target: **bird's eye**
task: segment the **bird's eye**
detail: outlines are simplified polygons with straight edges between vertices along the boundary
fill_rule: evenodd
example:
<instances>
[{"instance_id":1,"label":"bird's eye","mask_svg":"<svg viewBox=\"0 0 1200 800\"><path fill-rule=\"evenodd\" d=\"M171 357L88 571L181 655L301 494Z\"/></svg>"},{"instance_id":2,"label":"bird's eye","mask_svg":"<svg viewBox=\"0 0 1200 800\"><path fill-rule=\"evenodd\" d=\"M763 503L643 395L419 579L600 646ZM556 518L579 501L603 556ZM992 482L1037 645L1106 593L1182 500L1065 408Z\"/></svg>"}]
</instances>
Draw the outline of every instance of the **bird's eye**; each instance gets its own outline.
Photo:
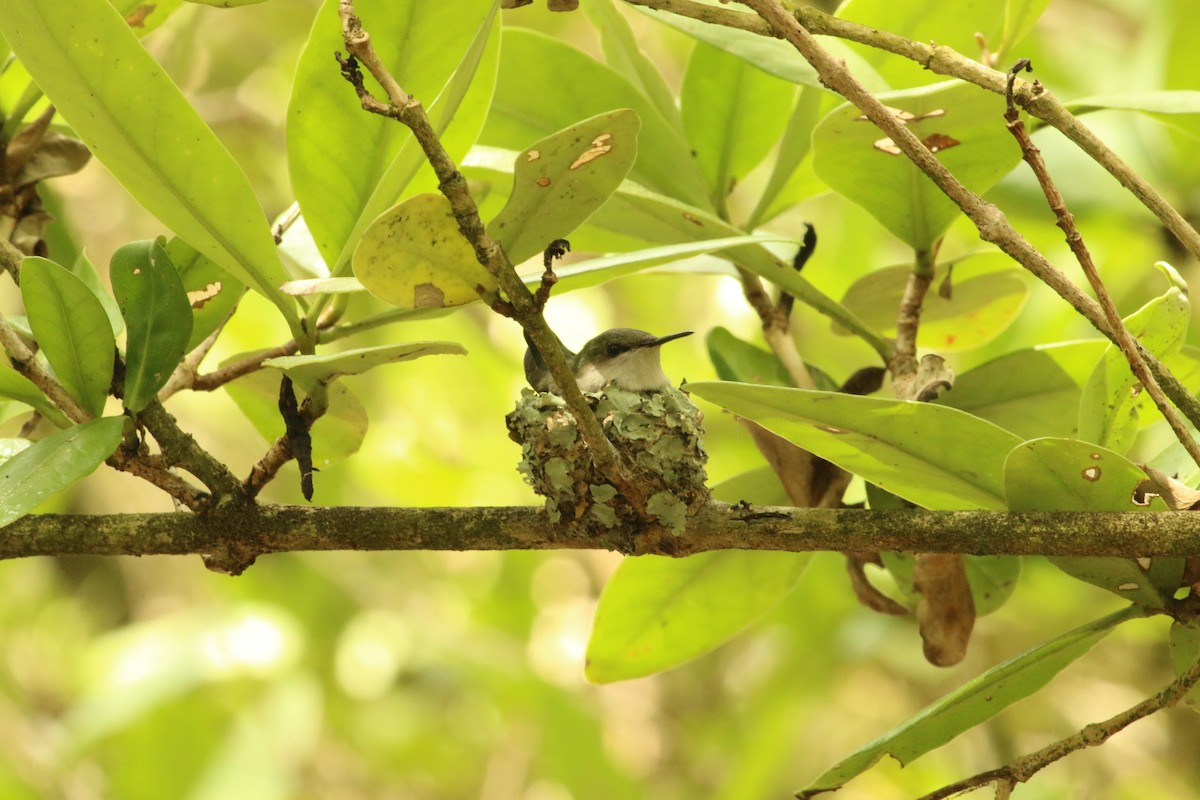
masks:
<instances>
[{"instance_id":1,"label":"bird's eye","mask_svg":"<svg viewBox=\"0 0 1200 800\"><path fill-rule=\"evenodd\" d=\"M622 349L619 344L609 344L606 349L606 353L609 358L614 358L618 356L622 353Z\"/></svg>"}]
</instances>

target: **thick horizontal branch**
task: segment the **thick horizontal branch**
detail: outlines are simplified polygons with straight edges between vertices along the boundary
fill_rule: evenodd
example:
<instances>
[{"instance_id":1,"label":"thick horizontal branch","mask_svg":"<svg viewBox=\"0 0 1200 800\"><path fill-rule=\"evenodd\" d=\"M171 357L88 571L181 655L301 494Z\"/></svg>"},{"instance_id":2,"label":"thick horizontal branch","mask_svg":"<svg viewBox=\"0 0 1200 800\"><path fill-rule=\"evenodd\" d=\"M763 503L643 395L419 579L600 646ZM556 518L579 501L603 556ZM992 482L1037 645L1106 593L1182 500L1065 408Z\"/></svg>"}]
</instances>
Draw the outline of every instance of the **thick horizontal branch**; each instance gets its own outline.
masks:
<instances>
[{"instance_id":1,"label":"thick horizontal branch","mask_svg":"<svg viewBox=\"0 0 1200 800\"><path fill-rule=\"evenodd\" d=\"M1140 513L1012 513L981 511L873 511L731 506L715 503L698 513L678 537L656 529L635 533L625 529L598 537L573 536L569 528L551 522L537 507L419 508L265 506L204 516L182 513L104 515L42 515L26 517L6 528L0 542L0 559L47 555L126 555L199 554L209 556L210 566L237 573L259 555L276 552L338 550L484 550L605 549L626 553L677 556L722 549L801 551L907 551L941 553L1083 556L1200 556L1200 515L1184 512Z\"/></svg>"}]
</instances>

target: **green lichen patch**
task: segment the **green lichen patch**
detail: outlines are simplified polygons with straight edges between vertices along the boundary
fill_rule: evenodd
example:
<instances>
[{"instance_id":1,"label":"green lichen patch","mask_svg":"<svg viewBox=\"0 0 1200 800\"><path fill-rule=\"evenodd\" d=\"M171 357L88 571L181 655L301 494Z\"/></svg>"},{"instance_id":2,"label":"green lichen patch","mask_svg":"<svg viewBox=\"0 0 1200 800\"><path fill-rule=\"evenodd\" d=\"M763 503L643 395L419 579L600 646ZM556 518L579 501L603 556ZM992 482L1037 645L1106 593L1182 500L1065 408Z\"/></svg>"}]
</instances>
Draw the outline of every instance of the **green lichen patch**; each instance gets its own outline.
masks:
<instances>
[{"instance_id":1,"label":"green lichen patch","mask_svg":"<svg viewBox=\"0 0 1200 800\"><path fill-rule=\"evenodd\" d=\"M709 500L704 467L707 457L702 442L701 414L683 392L671 388L649 393L634 393L612 387L602 392L587 395L598 420L618 451L634 465L647 485L649 500L646 511L652 519L678 532L682 530L689 514ZM644 524L644 520L620 493L595 469L585 443L579 436L574 419L560 397L524 389L515 409L506 418L511 438L523 447L518 469L538 494L544 497L551 519L573 521L585 531L598 533L625 524Z\"/></svg>"}]
</instances>

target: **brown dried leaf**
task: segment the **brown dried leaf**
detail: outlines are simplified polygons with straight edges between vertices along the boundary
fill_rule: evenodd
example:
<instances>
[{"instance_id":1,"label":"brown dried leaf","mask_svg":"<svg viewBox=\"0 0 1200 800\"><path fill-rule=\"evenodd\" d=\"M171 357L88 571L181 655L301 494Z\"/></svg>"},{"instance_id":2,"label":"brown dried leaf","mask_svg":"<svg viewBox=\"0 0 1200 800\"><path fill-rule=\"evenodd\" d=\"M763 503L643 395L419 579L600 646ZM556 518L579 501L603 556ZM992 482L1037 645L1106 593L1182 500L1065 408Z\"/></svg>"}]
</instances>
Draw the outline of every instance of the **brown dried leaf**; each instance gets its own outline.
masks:
<instances>
[{"instance_id":1,"label":"brown dried leaf","mask_svg":"<svg viewBox=\"0 0 1200 800\"><path fill-rule=\"evenodd\" d=\"M41 140L40 145L33 151L22 156L20 169L15 172L14 185L21 186L47 179L76 173L84 167L90 159L91 153L82 142L54 131L47 131ZM15 159L9 158L10 165Z\"/></svg>"},{"instance_id":2,"label":"brown dried leaf","mask_svg":"<svg viewBox=\"0 0 1200 800\"><path fill-rule=\"evenodd\" d=\"M941 392L952 387L955 376L953 369L947 366L943 358L933 354L927 354L921 360L915 372L896 376L893 381L893 389L898 398L908 400L929 401L937 398Z\"/></svg>"},{"instance_id":3,"label":"brown dried leaf","mask_svg":"<svg viewBox=\"0 0 1200 800\"><path fill-rule=\"evenodd\" d=\"M1134 493L1134 502L1139 505L1147 505L1151 495L1159 495L1171 510L1179 511L1200 509L1200 491L1188 487L1177 479L1151 467L1143 465L1142 469L1149 477L1137 486Z\"/></svg>"},{"instance_id":4,"label":"brown dried leaf","mask_svg":"<svg viewBox=\"0 0 1200 800\"><path fill-rule=\"evenodd\" d=\"M868 552L866 553L845 553L847 560L846 565L852 588L859 602L866 607L879 613L900 616L905 615L909 612L904 606L879 591L870 581L865 571L866 564L883 565L878 553Z\"/></svg>"},{"instance_id":5,"label":"brown dried leaf","mask_svg":"<svg viewBox=\"0 0 1200 800\"><path fill-rule=\"evenodd\" d=\"M740 423L747 429L756 445L780 479L790 500L796 507L815 508L836 508L840 506L842 497L852 477L849 473L782 438L751 421L739 418Z\"/></svg>"},{"instance_id":6,"label":"brown dried leaf","mask_svg":"<svg viewBox=\"0 0 1200 800\"><path fill-rule=\"evenodd\" d=\"M961 661L965 655L975 620L975 609L962 556L957 554L916 554L913 576L914 587L921 595L916 614L926 659L935 666L951 666Z\"/></svg>"}]
</instances>

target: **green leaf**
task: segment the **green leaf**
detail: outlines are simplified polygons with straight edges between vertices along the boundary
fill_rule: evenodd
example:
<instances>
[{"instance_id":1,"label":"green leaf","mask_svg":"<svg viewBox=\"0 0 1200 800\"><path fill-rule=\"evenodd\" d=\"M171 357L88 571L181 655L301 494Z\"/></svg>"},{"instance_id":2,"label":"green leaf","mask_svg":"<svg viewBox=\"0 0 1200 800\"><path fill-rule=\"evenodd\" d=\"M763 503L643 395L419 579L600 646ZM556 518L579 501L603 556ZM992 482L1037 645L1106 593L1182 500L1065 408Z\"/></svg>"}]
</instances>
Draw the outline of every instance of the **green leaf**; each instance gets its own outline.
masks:
<instances>
[{"instance_id":1,"label":"green leaf","mask_svg":"<svg viewBox=\"0 0 1200 800\"><path fill-rule=\"evenodd\" d=\"M166 252L178 271L179 277L187 294L193 323L191 335L185 349L190 352L222 325L230 317L245 291L245 286L181 239L174 237L166 243Z\"/></svg>"},{"instance_id":2,"label":"green leaf","mask_svg":"<svg viewBox=\"0 0 1200 800\"><path fill-rule=\"evenodd\" d=\"M648 248L627 253L619 253L573 262L565 266L554 268L559 280L554 289L555 294L596 286L611 280L641 271L678 262L694 256L723 251L747 245L756 245L768 242L791 242L790 237L780 236L743 235L725 238ZM539 273L522 278L528 285L535 286L540 283L541 277Z\"/></svg>"},{"instance_id":3,"label":"green leaf","mask_svg":"<svg viewBox=\"0 0 1200 800\"><path fill-rule=\"evenodd\" d=\"M1044 438L1023 443L1009 454L1004 466L1005 490L1009 511L1080 511L1103 512L1138 511L1166 511L1166 505L1157 496L1151 504L1139 505L1134 500L1135 489L1147 478L1142 470L1119 454L1093 444L1072 439ZM1135 560L1111 557L1066 558L1050 557L1050 562L1074 577L1105 589L1125 599L1150 608L1162 608L1171 598L1174 589L1162 594L1147 571ZM1182 559L1155 559L1174 563L1182 571ZM1168 562L1167 571L1175 570Z\"/></svg>"},{"instance_id":4,"label":"green leaf","mask_svg":"<svg viewBox=\"0 0 1200 800\"><path fill-rule=\"evenodd\" d=\"M588 648L585 673L592 682L604 683L635 678L670 669L715 649L761 618L793 590L810 561L812 553L770 553L739 551L716 551L677 559L653 556L625 558L602 591ZM742 500L760 505L787 504L786 497L776 477L756 471L713 487L714 497L731 502Z\"/></svg>"},{"instance_id":5,"label":"green leaf","mask_svg":"<svg viewBox=\"0 0 1200 800\"><path fill-rule=\"evenodd\" d=\"M708 354L721 381L729 381L786 387L795 386L786 369L774 354L743 341L722 326L711 329L705 339Z\"/></svg>"},{"instance_id":6,"label":"green leaf","mask_svg":"<svg viewBox=\"0 0 1200 800\"><path fill-rule=\"evenodd\" d=\"M59 431L21 451L0 465L0 526L8 525L35 508L44 501L92 472L115 451L121 440L124 423L123 417L110 417L93 420Z\"/></svg>"},{"instance_id":7,"label":"green leaf","mask_svg":"<svg viewBox=\"0 0 1200 800\"><path fill-rule=\"evenodd\" d=\"M341 275L359 236L368 224L396 202L423 162L423 155L406 127L393 120L363 112L352 88L337 70L331 54L344 49L337 0L326 0L317 14L298 64L287 114L287 152L292 185L319 251L334 274ZM436 132L444 133L472 80L494 29L496 0L466 0L454 3L429 3L416 0L359 0L354 9L373 36L372 43L382 62L411 95L426 105ZM488 104L486 95L463 111L484 113Z\"/></svg>"},{"instance_id":8,"label":"green leaf","mask_svg":"<svg viewBox=\"0 0 1200 800\"><path fill-rule=\"evenodd\" d=\"M976 37L981 35L999 65L1008 63L1012 49L1026 34L1049 4L1049 0L964 0L951 4L927 0L908 0L901 4L888 0L848 0L837 11L839 17L916 41L948 46L972 58L977 58L980 50ZM930 73L920 65L877 49L855 46L854 50L860 53L894 86L908 86L929 83Z\"/></svg>"},{"instance_id":9,"label":"green leaf","mask_svg":"<svg viewBox=\"0 0 1200 800\"><path fill-rule=\"evenodd\" d=\"M1123 452L1129 448L1137 432L1140 383L1133 374L1125 357L1115 345L1110 345L1104 352L1084 386L1079 406L1079 438ZM1124 320L1126 328L1150 352L1160 358L1176 354L1183 344L1190 318L1190 305L1185 286L1172 268L1159 262L1168 272L1173 284L1167 292L1151 301Z\"/></svg>"},{"instance_id":10,"label":"green leaf","mask_svg":"<svg viewBox=\"0 0 1200 800\"><path fill-rule=\"evenodd\" d=\"M135 28L131 26L136 35L141 38L154 31L166 21L168 17L181 7L185 0L159 0L152 5L140 0L109 0L125 20L134 12L146 14Z\"/></svg>"},{"instance_id":11,"label":"green leaf","mask_svg":"<svg viewBox=\"0 0 1200 800\"><path fill-rule=\"evenodd\" d=\"M192 314L186 291L177 271L165 248L166 240L162 236L156 241L143 241L125 245L115 252L110 263L110 280L127 327L125 373L123 398L126 409L135 414L144 409L166 383L183 357L192 332Z\"/></svg>"},{"instance_id":12,"label":"green leaf","mask_svg":"<svg viewBox=\"0 0 1200 800\"><path fill-rule=\"evenodd\" d=\"M890 755L905 765L997 714L1002 710L1039 690L1067 666L1085 654L1118 625L1141 615L1135 607L1129 607L1051 639L983 673L836 764L796 795L801 800L806 800L821 792L835 790L876 763L885 755Z\"/></svg>"},{"instance_id":13,"label":"green leaf","mask_svg":"<svg viewBox=\"0 0 1200 800\"><path fill-rule=\"evenodd\" d=\"M626 558L609 580L601 596L587 653L585 673L590 682L604 683L641 677L680 665L719 646L771 610L797 584L812 554L729 551L698 554L681 559L653 556Z\"/></svg>"},{"instance_id":14,"label":"green leaf","mask_svg":"<svg viewBox=\"0 0 1200 800\"><path fill-rule=\"evenodd\" d=\"M952 268L952 292L948 298L933 290L928 293L921 308L918 346L937 352L956 352L980 347L992 341L1012 324L1023 306L1029 291L1024 273L1012 267L1012 260L1005 254L997 252L968 256L956 261L938 265L936 283L948 268ZM887 336L895 336L897 311L912 269L911 264L875 270L852 284L840 302L867 325ZM834 332L845 335L851 333L835 322Z\"/></svg>"},{"instance_id":15,"label":"green leaf","mask_svg":"<svg viewBox=\"0 0 1200 800\"><path fill-rule=\"evenodd\" d=\"M1002 457L1021 442L1016 436L982 420L955 409L930 404L726 382L687 383L688 392L752 420L814 454L925 508L944 510L975 509L1005 509Z\"/></svg>"},{"instance_id":16,"label":"green leaf","mask_svg":"<svg viewBox=\"0 0 1200 800\"><path fill-rule=\"evenodd\" d=\"M634 5L636 10L699 41L721 49L740 58L766 72L791 82L825 90L815 71L790 43L745 31L713 24L673 14L667 14ZM855 51L839 40L826 38L821 43L836 59L844 61L848 70L871 92L885 91L890 87L871 65Z\"/></svg>"},{"instance_id":17,"label":"green leaf","mask_svg":"<svg viewBox=\"0 0 1200 800\"><path fill-rule=\"evenodd\" d=\"M1200 620L1194 617L1186 622L1174 621L1170 627L1168 641L1171 660L1175 675L1178 677L1191 668L1200 660ZM1195 710L1200 710L1200 687L1193 687L1184 698L1183 703Z\"/></svg>"},{"instance_id":18,"label":"green leaf","mask_svg":"<svg viewBox=\"0 0 1200 800\"><path fill-rule=\"evenodd\" d=\"M1077 431L1079 399L1083 385L1107 343L1099 339L1041 346L1006 354L957 376L952 390L943 395L937 402L962 410L989 421L1026 439L1048 436L1073 436Z\"/></svg>"},{"instance_id":19,"label":"green leaf","mask_svg":"<svg viewBox=\"0 0 1200 800\"><path fill-rule=\"evenodd\" d=\"M694 47L685 72L680 98L685 133L707 181L714 207L724 208L728 194L766 155L783 133L787 120L778 110L793 103L795 87L718 48L700 42Z\"/></svg>"},{"instance_id":20,"label":"green leaf","mask_svg":"<svg viewBox=\"0 0 1200 800\"><path fill-rule=\"evenodd\" d=\"M108 317L114 336L118 336L124 327L124 321L119 308L115 300L105 288L95 267L84 251L80 251L69 269L77 277L89 288L103 307Z\"/></svg>"},{"instance_id":21,"label":"green leaf","mask_svg":"<svg viewBox=\"0 0 1200 800\"><path fill-rule=\"evenodd\" d=\"M327 387L328 409L312 426L313 456L315 467L322 468L342 460L357 452L366 434L369 422L366 410L354 394L343 383L337 382ZM259 370L225 385L226 391L265 441L272 442L285 433L284 424L278 409L280 375L272 370ZM239 360L248 354L243 354L229 360Z\"/></svg>"},{"instance_id":22,"label":"green leaf","mask_svg":"<svg viewBox=\"0 0 1200 800\"><path fill-rule=\"evenodd\" d=\"M835 191L867 210L886 228L917 251L929 251L961 211L871 123L861 118L858 108L845 103L826 116L813 132L814 172ZM994 96L957 80L879 96L887 106L913 116L906 123L911 131L929 146L936 145L938 158L969 189L982 194L1020 162L1020 152L1002 123L1002 107L996 105Z\"/></svg>"},{"instance_id":23,"label":"green leaf","mask_svg":"<svg viewBox=\"0 0 1200 800\"><path fill-rule=\"evenodd\" d=\"M505 31L497 87L491 113L480 139L480 144L519 150L555 131L615 108L632 108L643 123L638 142L638 156L631 177L666 194L695 201L707 196L704 180L680 130L662 116L655 106L622 76L568 44L528 29L510 28Z\"/></svg>"},{"instance_id":24,"label":"green leaf","mask_svg":"<svg viewBox=\"0 0 1200 800\"><path fill-rule=\"evenodd\" d=\"M451 80L429 109L431 124L438 133L443 146L454 161L458 164L477 140L489 114L497 78L502 30L497 8L493 7L492 15L484 22ZM351 237L352 245L369 222L383 210L395 203L402 189L409 194L438 191L440 182L430 165L422 147L414 138L406 138L397 157L377 185ZM337 274L348 273L348 264L343 264ZM342 255L348 261L349 251L344 249Z\"/></svg>"},{"instance_id":25,"label":"green leaf","mask_svg":"<svg viewBox=\"0 0 1200 800\"><path fill-rule=\"evenodd\" d=\"M517 264L543 251L553 240L566 238L596 210L620 185L636 159L639 121L636 113L629 109L621 109L596 116L571 126L535 143L517 158L514 168L514 185L505 208L488 224L488 233L502 244L512 264Z\"/></svg>"},{"instance_id":26,"label":"green leaf","mask_svg":"<svg viewBox=\"0 0 1200 800\"><path fill-rule=\"evenodd\" d=\"M773 218L809 195L804 187L819 183L811 179L811 170L802 170L801 166L811 151L811 133L820 119L823 93L812 87L805 87L798 93L792 113L782 137L769 179L760 194L757 203L746 224L746 228L752 230L764 221ZM814 186L812 193L818 191Z\"/></svg>"},{"instance_id":27,"label":"green leaf","mask_svg":"<svg viewBox=\"0 0 1200 800\"><path fill-rule=\"evenodd\" d=\"M244 173L157 62L146 52L122 17L106 0L10 0L0 18L0 31L62 115L124 187L162 222L226 270L270 299L300 335L294 303L275 288L286 279L265 218Z\"/></svg>"},{"instance_id":28,"label":"green leaf","mask_svg":"<svg viewBox=\"0 0 1200 800\"><path fill-rule=\"evenodd\" d=\"M340 376L360 374L380 365L410 360L431 355L447 354L466 355L467 351L461 345L450 342L417 342L364 348L323 355L302 355L271 358L264 361L264 366L277 368L285 372L302 386L310 386L317 383L327 383Z\"/></svg>"},{"instance_id":29,"label":"green leaf","mask_svg":"<svg viewBox=\"0 0 1200 800\"><path fill-rule=\"evenodd\" d=\"M231 8L261 3L267 0L184 0L188 2L222 8Z\"/></svg>"},{"instance_id":30,"label":"green leaf","mask_svg":"<svg viewBox=\"0 0 1200 800\"><path fill-rule=\"evenodd\" d=\"M767 242L790 242L791 238L780 236L743 235L734 237L643 249L627 253L619 253L573 262L565 266L556 267L555 272L558 279L554 289L555 295L595 286L641 271L670 264L696 256L745 245ZM282 286L284 292L297 296L307 296L319 294L339 294L365 291L366 287L356 278L326 278L292 281ZM542 281L539 273L522 276L522 281L534 288Z\"/></svg>"},{"instance_id":31,"label":"green leaf","mask_svg":"<svg viewBox=\"0 0 1200 800\"><path fill-rule=\"evenodd\" d=\"M7 362L0 360L0 396L20 402L33 408L61 429L72 424L65 416L33 383L10 367Z\"/></svg>"},{"instance_id":32,"label":"green leaf","mask_svg":"<svg viewBox=\"0 0 1200 800\"><path fill-rule=\"evenodd\" d=\"M94 416L101 416L112 380L115 352L115 342L107 314L97 298L81 279L59 265L40 257L28 257L21 264L21 293L33 334L62 385L81 406Z\"/></svg>"},{"instance_id":33,"label":"green leaf","mask_svg":"<svg viewBox=\"0 0 1200 800\"><path fill-rule=\"evenodd\" d=\"M1196 117L1200 112L1200 91L1184 90L1160 90L1126 94L1120 93L1091 96L1063 103L1067 109L1076 115L1105 110L1126 110L1140 112L1158 121L1179 129L1194 137L1200 137L1200 121Z\"/></svg>"},{"instance_id":34,"label":"green leaf","mask_svg":"<svg viewBox=\"0 0 1200 800\"><path fill-rule=\"evenodd\" d=\"M678 128L682 128L673 92L664 79L659 68L640 49L632 27L616 9L613 0L596 0L584 4L583 8L598 31L602 48L608 65L624 77L652 102L664 119Z\"/></svg>"},{"instance_id":35,"label":"green leaf","mask_svg":"<svg viewBox=\"0 0 1200 800\"><path fill-rule=\"evenodd\" d=\"M487 292L497 292L497 282L476 259L474 250L461 233L448 201L441 194L421 194L404 201L375 220L363 236L354 252L353 263L356 276L373 295L397 307L413 309L438 308L464 304L479 298L478 286Z\"/></svg>"},{"instance_id":36,"label":"green leaf","mask_svg":"<svg viewBox=\"0 0 1200 800\"><path fill-rule=\"evenodd\" d=\"M710 212L652 191L627 180L589 219L584 229L583 245L573 241L580 249L586 249L594 228L618 234L622 246L635 247L644 242L667 243L694 242L745 235L743 231ZM787 290L798 300L852 328L881 354L890 352L890 345L855 318L849 311L819 290L791 266L760 245L732 248L728 254L731 260ZM511 169L512 152L489 147L475 147L463 165L473 177L495 176Z\"/></svg>"}]
</instances>

